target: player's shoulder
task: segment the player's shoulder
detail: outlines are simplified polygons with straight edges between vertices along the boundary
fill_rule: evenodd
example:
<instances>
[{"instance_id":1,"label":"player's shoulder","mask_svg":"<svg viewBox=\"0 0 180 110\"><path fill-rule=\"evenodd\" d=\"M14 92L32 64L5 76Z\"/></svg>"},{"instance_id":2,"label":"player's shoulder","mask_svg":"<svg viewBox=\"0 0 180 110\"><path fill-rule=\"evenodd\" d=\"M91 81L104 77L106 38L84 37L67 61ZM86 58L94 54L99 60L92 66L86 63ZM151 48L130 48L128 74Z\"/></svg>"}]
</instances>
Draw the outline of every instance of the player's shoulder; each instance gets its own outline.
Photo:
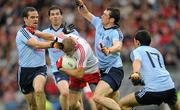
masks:
<instances>
[{"instance_id":1,"label":"player's shoulder","mask_svg":"<svg viewBox=\"0 0 180 110\"><path fill-rule=\"evenodd\" d=\"M48 27L44 29L43 28L42 32L46 32L50 31L50 27Z\"/></svg>"},{"instance_id":2,"label":"player's shoulder","mask_svg":"<svg viewBox=\"0 0 180 110\"><path fill-rule=\"evenodd\" d=\"M135 52L141 52L147 50L147 47L144 46L140 46L136 48L132 51Z\"/></svg>"},{"instance_id":3,"label":"player's shoulder","mask_svg":"<svg viewBox=\"0 0 180 110\"><path fill-rule=\"evenodd\" d=\"M18 31L17 32L16 37L25 36L29 36L28 32L26 31L24 27L20 27Z\"/></svg>"}]
</instances>

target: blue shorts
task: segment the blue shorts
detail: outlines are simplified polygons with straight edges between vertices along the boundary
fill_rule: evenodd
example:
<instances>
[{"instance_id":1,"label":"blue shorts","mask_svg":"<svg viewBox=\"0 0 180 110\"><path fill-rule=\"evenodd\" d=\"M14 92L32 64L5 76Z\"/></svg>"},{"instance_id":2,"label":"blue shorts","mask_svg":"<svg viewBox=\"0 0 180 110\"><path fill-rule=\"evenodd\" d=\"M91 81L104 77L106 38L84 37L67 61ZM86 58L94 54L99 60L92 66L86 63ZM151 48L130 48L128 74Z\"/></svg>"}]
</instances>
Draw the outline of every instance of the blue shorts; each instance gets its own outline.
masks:
<instances>
[{"instance_id":1,"label":"blue shorts","mask_svg":"<svg viewBox=\"0 0 180 110\"><path fill-rule=\"evenodd\" d=\"M136 92L135 91L135 96L138 103L142 105L150 105L152 104L159 105L164 102L165 103L167 103L169 105L175 105L177 100L176 89L174 88L172 89L160 92L150 92L146 91L143 89Z\"/></svg>"},{"instance_id":2,"label":"blue shorts","mask_svg":"<svg viewBox=\"0 0 180 110\"><path fill-rule=\"evenodd\" d=\"M114 91L116 91L120 88L122 80L123 80L124 76L124 72L122 68L122 67L117 68L113 67L108 71L110 72L106 73L104 73L106 72L100 69L101 76L101 80L102 80L108 83L113 90Z\"/></svg>"},{"instance_id":3,"label":"blue shorts","mask_svg":"<svg viewBox=\"0 0 180 110\"><path fill-rule=\"evenodd\" d=\"M18 71L17 78L18 84L22 93L25 94L26 94L30 93L34 91L33 85L33 81L36 76L38 75L42 75L47 78L47 72L46 74L47 68L45 64L44 66L34 67L20 67Z\"/></svg>"},{"instance_id":4,"label":"blue shorts","mask_svg":"<svg viewBox=\"0 0 180 110\"><path fill-rule=\"evenodd\" d=\"M53 77L56 83L56 84L62 80L70 81L69 80L69 76L61 71L60 70L58 71L53 73Z\"/></svg>"}]
</instances>

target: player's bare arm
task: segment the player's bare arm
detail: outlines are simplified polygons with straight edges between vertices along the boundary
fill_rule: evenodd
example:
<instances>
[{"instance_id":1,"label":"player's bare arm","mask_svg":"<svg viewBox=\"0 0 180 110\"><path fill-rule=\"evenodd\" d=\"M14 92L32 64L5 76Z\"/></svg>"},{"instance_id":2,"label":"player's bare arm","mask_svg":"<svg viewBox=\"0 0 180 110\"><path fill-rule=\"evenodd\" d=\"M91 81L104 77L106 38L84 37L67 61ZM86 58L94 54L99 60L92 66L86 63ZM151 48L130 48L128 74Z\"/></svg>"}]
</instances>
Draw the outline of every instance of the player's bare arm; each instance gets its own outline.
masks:
<instances>
[{"instance_id":1,"label":"player's bare arm","mask_svg":"<svg viewBox=\"0 0 180 110\"><path fill-rule=\"evenodd\" d=\"M42 38L46 40L55 40L55 36L52 34L44 32L38 31L36 29L29 26L27 26L26 29L27 30L32 34Z\"/></svg>"},{"instance_id":2,"label":"player's bare arm","mask_svg":"<svg viewBox=\"0 0 180 110\"><path fill-rule=\"evenodd\" d=\"M46 40L51 40L51 41L55 40L55 36L52 34L44 32L37 31L36 30L34 34L37 36L42 38Z\"/></svg>"},{"instance_id":3,"label":"player's bare arm","mask_svg":"<svg viewBox=\"0 0 180 110\"><path fill-rule=\"evenodd\" d=\"M122 47L122 42L120 41L114 41L113 44L113 46L108 48L104 46L102 45L104 44L100 44L102 52L106 55L112 54L112 53L116 52L120 52Z\"/></svg>"},{"instance_id":4,"label":"player's bare arm","mask_svg":"<svg viewBox=\"0 0 180 110\"><path fill-rule=\"evenodd\" d=\"M35 39L36 38L32 38L28 40L27 43L28 45L36 49L40 49L47 48L51 47L51 42L41 42Z\"/></svg>"},{"instance_id":5,"label":"player's bare arm","mask_svg":"<svg viewBox=\"0 0 180 110\"><path fill-rule=\"evenodd\" d=\"M113 45L112 47L109 47L110 52L112 53L116 52L120 52L122 48L122 42L120 41L115 41L114 40Z\"/></svg>"},{"instance_id":6,"label":"player's bare arm","mask_svg":"<svg viewBox=\"0 0 180 110\"><path fill-rule=\"evenodd\" d=\"M60 68L60 70L65 72L67 75L72 76L76 78L82 78L84 74L84 72L85 72L83 67L81 67L79 68L71 70L69 69Z\"/></svg>"},{"instance_id":7,"label":"player's bare arm","mask_svg":"<svg viewBox=\"0 0 180 110\"><path fill-rule=\"evenodd\" d=\"M132 67L133 65L133 73L137 72L138 74L139 72L141 67L141 63L140 59L135 59L137 60L134 60Z\"/></svg>"}]
</instances>

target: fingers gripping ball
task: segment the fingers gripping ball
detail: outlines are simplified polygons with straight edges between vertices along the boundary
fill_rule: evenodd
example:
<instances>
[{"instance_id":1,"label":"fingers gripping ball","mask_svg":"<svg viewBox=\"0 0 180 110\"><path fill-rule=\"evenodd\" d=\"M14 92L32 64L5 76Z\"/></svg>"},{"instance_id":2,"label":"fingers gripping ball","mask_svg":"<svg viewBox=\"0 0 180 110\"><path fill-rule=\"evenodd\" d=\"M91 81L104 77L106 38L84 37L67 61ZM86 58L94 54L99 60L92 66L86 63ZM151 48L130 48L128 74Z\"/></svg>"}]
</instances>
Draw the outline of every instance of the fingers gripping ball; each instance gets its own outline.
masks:
<instances>
[{"instance_id":1,"label":"fingers gripping ball","mask_svg":"<svg viewBox=\"0 0 180 110\"><path fill-rule=\"evenodd\" d=\"M64 56L59 58L56 64L56 65L58 69L62 68L67 69L75 69L77 65L77 63L75 59L66 55L64 55Z\"/></svg>"}]
</instances>

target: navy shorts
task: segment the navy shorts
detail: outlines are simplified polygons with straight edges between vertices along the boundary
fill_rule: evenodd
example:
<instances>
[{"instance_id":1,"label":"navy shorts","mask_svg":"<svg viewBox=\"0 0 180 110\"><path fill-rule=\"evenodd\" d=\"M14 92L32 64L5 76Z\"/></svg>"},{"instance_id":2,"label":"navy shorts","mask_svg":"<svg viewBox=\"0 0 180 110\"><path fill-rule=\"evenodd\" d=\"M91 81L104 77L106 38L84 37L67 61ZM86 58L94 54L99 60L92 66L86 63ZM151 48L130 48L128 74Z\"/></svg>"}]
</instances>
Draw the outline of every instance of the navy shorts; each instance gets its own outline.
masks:
<instances>
[{"instance_id":1,"label":"navy shorts","mask_svg":"<svg viewBox=\"0 0 180 110\"><path fill-rule=\"evenodd\" d=\"M117 68L113 67L108 71L110 72L106 73L104 73L106 72L100 69L101 76L101 80L102 80L108 83L113 90L114 91L116 91L120 88L122 80L123 80L124 76L124 72L122 68L122 67Z\"/></svg>"},{"instance_id":2,"label":"navy shorts","mask_svg":"<svg viewBox=\"0 0 180 110\"><path fill-rule=\"evenodd\" d=\"M18 84L22 93L25 94L26 94L30 93L34 91L33 85L33 81L36 76L38 75L42 75L47 78L47 72L46 74L47 68L44 64L44 66L34 67L20 67L18 71L17 78Z\"/></svg>"},{"instance_id":3,"label":"navy shorts","mask_svg":"<svg viewBox=\"0 0 180 110\"><path fill-rule=\"evenodd\" d=\"M176 89L174 88L172 89L160 92L150 92L146 91L143 89L136 92L135 95L137 102L142 105L149 105L153 104L155 105L159 105L164 102L165 103L167 103L169 105L175 105L177 100Z\"/></svg>"},{"instance_id":4,"label":"navy shorts","mask_svg":"<svg viewBox=\"0 0 180 110\"><path fill-rule=\"evenodd\" d=\"M56 83L56 84L62 80L66 80L69 81L69 76L61 71L60 70L58 71L53 73L53 77Z\"/></svg>"}]
</instances>

